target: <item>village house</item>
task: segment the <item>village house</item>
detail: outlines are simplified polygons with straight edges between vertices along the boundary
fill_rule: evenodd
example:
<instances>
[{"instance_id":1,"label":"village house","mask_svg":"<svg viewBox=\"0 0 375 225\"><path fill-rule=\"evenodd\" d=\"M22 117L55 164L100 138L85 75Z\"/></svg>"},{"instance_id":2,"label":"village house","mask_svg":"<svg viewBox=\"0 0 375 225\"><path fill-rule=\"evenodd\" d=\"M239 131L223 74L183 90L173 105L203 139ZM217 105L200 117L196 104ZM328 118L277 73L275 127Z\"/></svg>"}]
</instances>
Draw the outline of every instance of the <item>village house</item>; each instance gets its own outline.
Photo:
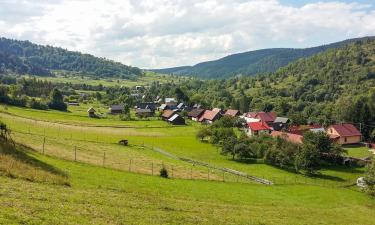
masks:
<instances>
[{"instance_id":1,"label":"village house","mask_svg":"<svg viewBox=\"0 0 375 225\"><path fill-rule=\"evenodd\" d=\"M277 116L275 112L260 112L256 113L256 114L254 118L258 119L261 121L259 122L267 123L267 125L272 126Z\"/></svg>"},{"instance_id":2,"label":"village house","mask_svg":"<svg viewBox=\"0 0 375 225\"><path fill-rule=\"evenodd\" d=\"M269 127L267 123L263 122L251 122L247 124L247 128L245 130L248 136L251 136L263 134L270 134L272 130L271 131L271 127Z\"/></svg>"},{"instance_id":3,"label":"village house","mask_svg":"<svg viewBox=\"0 0 375 225\"><path fill-rule=\"evenodd\" d=\"M332 140L337 143L342 145L345 144L357 144L361 142L362 133L352 124L345 123L347 124L337 124L329 126L326 131L330 138Z\"/></svg>"},{"instance_id":4,"label":"village house","mask_svg":"<svg viewBox=\"0 0 375 225\"><path fill-rule=\"evenodd\" d=\"M198 121L201 116L202 116L205 111L204 109L196 108L192 110L188 113L188 118L194 121Z\"/></svg>"},{"instance_id":5,"label":"village house","mask_svg":"<svg viewBox=\"0 0 375 225\"><path fill-rule=\"evenodd\" d=\"M225 113L224 115L226 116L235 117L240 116L240 111L238 110L228 109Z\"/></svg>"},{"instance_id":6,"label":"village house","mask_svg":"<svg viewBox=\"0 0 375 225\"><path fill-rule=\"evenodd\" d=\"M86 111L88 112L88 116L91 118L95 118L96 117L95 112L96 114L96 110L92 107L91 107Z\"/></svg>"},{"instance_id":7,"label":"village house","mask_svg":"<svg viewBox=\"0 0 375 225\"><path fill-rule=\"evenodd\" d=\"M302 144L303 140L303 136L301 135L284 132L278 131L272 131L271 134L272 137L276 138L278 137L283 138L283 139L295 144Z\"/></svg>"},{"instance_id":8,"label":"village house","mask_svg":"<svg viewBox=\"0 0 375 225\"><path fill-rule=\"evenodd\" d=\"M288 118L284 117L276 117L276 118L273 123L272 126L274 130L278 131L282 130L286 130L287 129L290 122L290 120Z\"/></svg>"},{"instance_id":9,"label":"village house","mask_svg":"<svg viewBox=\"0 0 375 225\"><path fill-rule=\"evenodd\" d=\"M166 121L170 118L175 114L176 114L176 112L172 110L166 110L162 113L161 118Z\"/></svg>"},{"instance_id":10,"label":"village house","mask_svg":"<svg viewBox=\"0 0 375 225\"><path fill-rule=\"evenodd\" d=\"M119 114L123 113L124 107L123 105L111 105L109 108L109 113L112 114Z\"/></svg>"},{"instance_id":11,"label":"village house","mask_svg":"<svg viewBox=\"0 0 375 225\"><path fill-rule=\"evenodd\" d=\"M143 118L148 117L152 117L154 115L154 111L149 108L141 109L143 108L140 108L136 109L136 115L139 117Z\"/></svg>"},{"instance_id":12,"label":"village house","mask_svg":"<svg viewBox=\"0 0 375 225\"><path fill-rule=\"evenodd\" d=\"M205 110L201 117L198 120L199 122L211 124L215 121L221 118L221 116L220 111L216 110L215 111L211 110Z\"/></svg>"},{"instance_id":13,"label":"village house","mask_svg":"<svg viewBox=\"0 0 375 225\"><path fill-rule=\"evenodd\" d=\"M172 124L175 125L185 125L185 119L183 117L176 113L177 114L172 115L167 121Z\"/></svg>"}]
</instances>

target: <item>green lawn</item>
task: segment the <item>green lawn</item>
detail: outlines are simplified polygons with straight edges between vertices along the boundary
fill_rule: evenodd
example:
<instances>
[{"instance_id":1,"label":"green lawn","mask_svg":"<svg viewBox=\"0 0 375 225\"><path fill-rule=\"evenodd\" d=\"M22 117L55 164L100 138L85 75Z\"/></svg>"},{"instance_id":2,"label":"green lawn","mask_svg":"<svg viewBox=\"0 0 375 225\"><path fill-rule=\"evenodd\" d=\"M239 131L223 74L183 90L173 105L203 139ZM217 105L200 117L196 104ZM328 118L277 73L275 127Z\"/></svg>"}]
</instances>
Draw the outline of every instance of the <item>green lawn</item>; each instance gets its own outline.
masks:
<instances>
[{"instance_id":1,"label":"green lawn","mask_svg":"<svg viewBox=\"0 0 375 225\"><path fill-rule=\"evenodd\" d=\"M367 147L365 146L361 146L355 145L353 146L345 146L345 150L347 150L347 155L352 157L361 158L365 158L367 157L374 156L374 154L368 150L371 150Z\"/></svg>"},{"instance_id":2,"label":"green lawn","mask_svg":"<svg viewBox=\"0 0 375 225\"><path fill-rule=\"evenodd\" d=\"M50 165L68 174L71 187L28 182L22 180L5 178L0 176L0 224L300 224L373 224L375 201L362 193L351 189L343 188L335 188L301 185L281 185L267 186L246 184L168 179L124 172L51 158L34 153L28 153L33 157Z\"/></svg>"}]
</instances>

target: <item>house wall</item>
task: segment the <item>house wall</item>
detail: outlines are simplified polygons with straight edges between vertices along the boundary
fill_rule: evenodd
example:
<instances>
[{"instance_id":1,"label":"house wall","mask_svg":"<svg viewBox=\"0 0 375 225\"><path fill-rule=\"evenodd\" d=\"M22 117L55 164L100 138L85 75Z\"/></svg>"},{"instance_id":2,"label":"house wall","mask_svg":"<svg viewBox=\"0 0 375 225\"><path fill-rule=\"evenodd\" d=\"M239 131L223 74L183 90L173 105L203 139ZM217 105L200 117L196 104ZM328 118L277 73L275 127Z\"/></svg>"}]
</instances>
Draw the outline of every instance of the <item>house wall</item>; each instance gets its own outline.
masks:
<instances>
[{"instance_id":1,"label":"house wall","mask_svg":"<svg viewBox=\"0 0 375 225\"><path fill-rule=\"evenodd\" d=\"M345 144L355 144L360 143L361 139L361 137L359 136L353 136L351 137L340 137L337 142L337 143L342 145Z\"/></svg>"},{"instance_id":2,"label":"house wall","mask_svg":"<svg viewBox=\"0 0 375 225\"><path fill-rule=\"evenodd\" d=\"M342 145L343 144L353 144L360 143L361 139L361 136L357 136L343 137L340 136L336 130L330 127L327 129L327 133L330 134L336 135L341 137L336 141L338 142L337 143Z\"/></svg>"}]
</instances>

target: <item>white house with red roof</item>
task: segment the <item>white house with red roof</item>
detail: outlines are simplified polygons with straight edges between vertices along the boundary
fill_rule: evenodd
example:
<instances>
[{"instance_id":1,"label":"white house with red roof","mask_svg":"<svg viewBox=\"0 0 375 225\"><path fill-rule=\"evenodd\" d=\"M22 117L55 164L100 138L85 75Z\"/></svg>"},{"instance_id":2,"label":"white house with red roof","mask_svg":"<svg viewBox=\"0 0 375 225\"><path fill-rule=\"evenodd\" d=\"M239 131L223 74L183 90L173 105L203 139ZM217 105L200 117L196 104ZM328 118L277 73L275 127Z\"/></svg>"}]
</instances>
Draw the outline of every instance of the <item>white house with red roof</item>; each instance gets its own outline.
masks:
<instances>
[{"instance_id":1,"label":"white house with red roof","mask_svg":"<svg viewBox=\"0 0 375 225\"><path fill-rule=\"evenodd\" d=\"M251 122L247 124L246 132L248 136L260 135L261 134L270 134L272 130L270 126L268 126L268 124L264 122Z\"/></svg>"},{"instance_id":2,"label":"white house with red roof","mask_svg":"<svg viewBox=\"0 0 375 225\"><path fill-rule=\"evenodd\" d=\"M362 133L352 124L345 123L347 124L337 124L329 126L326 131L330 138L334 141L339 144L357 144L361 142Z\"/></svg>"}]
</instances>

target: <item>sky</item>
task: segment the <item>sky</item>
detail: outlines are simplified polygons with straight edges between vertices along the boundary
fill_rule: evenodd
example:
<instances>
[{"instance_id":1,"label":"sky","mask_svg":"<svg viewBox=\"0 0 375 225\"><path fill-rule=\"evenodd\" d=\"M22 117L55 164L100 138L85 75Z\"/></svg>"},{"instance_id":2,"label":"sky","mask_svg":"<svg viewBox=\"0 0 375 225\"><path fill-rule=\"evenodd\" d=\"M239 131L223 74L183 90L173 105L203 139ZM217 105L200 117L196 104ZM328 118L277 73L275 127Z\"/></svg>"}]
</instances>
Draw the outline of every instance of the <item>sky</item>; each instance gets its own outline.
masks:
<instances>
[{"instance_id":1,"label":"sky","mask_svg":"<svg viewBox=\"0 0 375 225\"><path fill-rule=\"evenodd\" d=\"M375 0L322 0L318 1L308 0L119 0L0 0L0 36L14 39L29 40L35 43L60 47L104 57L142 68L162 68L195 64L204 61L217 59L230 54L266 48L283 47L303 48L321 45L356 37L375 35Z\"/></svg>"}]
</instances>

